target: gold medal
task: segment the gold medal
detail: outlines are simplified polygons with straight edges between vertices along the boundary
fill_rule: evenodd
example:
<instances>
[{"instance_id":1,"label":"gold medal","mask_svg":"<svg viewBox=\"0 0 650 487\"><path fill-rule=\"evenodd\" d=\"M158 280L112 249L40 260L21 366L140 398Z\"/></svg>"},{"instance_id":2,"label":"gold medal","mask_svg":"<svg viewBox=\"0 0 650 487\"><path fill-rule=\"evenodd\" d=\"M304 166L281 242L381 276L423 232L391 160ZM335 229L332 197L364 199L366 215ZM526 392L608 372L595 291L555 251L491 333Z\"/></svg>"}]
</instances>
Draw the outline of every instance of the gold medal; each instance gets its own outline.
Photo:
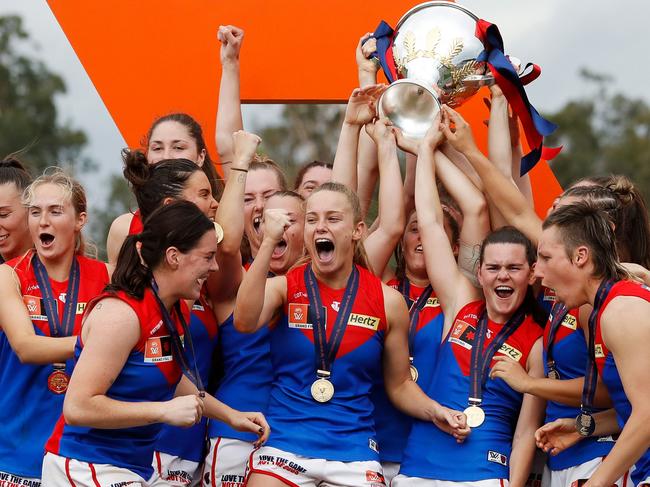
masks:
<instances>
[{"instance_id":1,"label":"gold medal","mask_svg":"<svg viewBox=\"0 0 650 487\"><path fill-rule=\"evenodd\" d=\"M63 394L67 391L68 386L70 378L67 373L63 370L57 368L51 372L51 373L48 377L48 389L53 393L58 395Z\"/></svg>"},{"instance_id":2,"label":"gold medal","mask_svg":"<svg viewBox=\"0 0 650 487\"><path fill-rule=\"evenodd\" d=\"M556 380L560 380L560 376L558 372L555 368L549 368L548 370L547 377L550 379Z\"/></svg>"},{"instance_id":3,"label":"gold medal","mask_svg":"<svg viewBox=\"0 0 650 487\"><path fill-rule=\"evenodd\" d=\"M482 425L485 419L485 414L483 410L479 406L475 405L471 405L464 410L467 420L467 424L470 428L474 428L478 427Z\"/></svg>"},{"instance_id":4,"label":"gold medal","mask_svg":"<svg viewBox=\"0 0 650 487\"><path fill-rule=\"evenodd\" d=\"M409 359L410 369L410 373L411 377L414 382L417 382L419 375L417 368L414 365L414 360L412 356L410 356Z\"/></svg>"},{"instance_id":5,"label":"gold medal","mask_svg":"<svg viewBox=\"0 0 650 487\"><path fill-rule=\"evenodd\" d=\"M334 386L330 381L325 378L321 377L314 381L311 387L311 393L313 398L318 402L323 403L327 402L331 400L334 394Z\"/></svg>"},{"instance_id":6,"label":"gold medal","mask_svg":"<svg viewBox=\"0 0 650 487\"><path fill-rule=\"evenodd\" d=\"M417 382L419 375L417 368L413 365L411 364L409 370L410 368L410 373L411 377L414 382Z\"/></svg>"}]
</instances>

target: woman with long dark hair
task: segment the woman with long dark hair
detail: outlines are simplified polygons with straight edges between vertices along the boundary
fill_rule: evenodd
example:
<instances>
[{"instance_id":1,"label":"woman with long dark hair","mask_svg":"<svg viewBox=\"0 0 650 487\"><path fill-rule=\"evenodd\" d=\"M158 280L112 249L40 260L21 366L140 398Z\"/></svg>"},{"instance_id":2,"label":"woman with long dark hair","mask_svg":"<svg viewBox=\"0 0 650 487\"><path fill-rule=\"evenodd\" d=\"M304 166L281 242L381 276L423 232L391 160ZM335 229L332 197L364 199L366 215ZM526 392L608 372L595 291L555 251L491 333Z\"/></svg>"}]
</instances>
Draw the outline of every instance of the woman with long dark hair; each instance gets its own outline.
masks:
<instances>
[{"instance_id":1,"label":"woman with long dark hair","mask_svg":"<svg viewBox=\"0 0 650 487\"><path fill-rule=\"evenodd\" d=\"M128 237L123 246L109 288L89 306L75 351L77 361L62 415L47 444L43 470L44 485L57 486L66 481L79 485L113 484L122 482L146 485L154 473L151 462L161 423L192 427L204 415L227 422L234 427L259 433L261 443L268 434L268 427L262 415L235 411L205 393L196 365L192 342L186 322L189 313L185 300L197 300L210 273L217 269L215 257L218 239L214 224L192 202L178 201L159 208L146 221L142 232Z\"/></svg>"},{"instance_id":2,"label":"woman with long dark hair","mask_svg":"<svg viewBox=\"0 0 650 487\"><path fill-rule=\"evenodd\" d=\"M535 449L534 432L541 421L543 403L532 396L524 396L511 389L502 380L488 380L487 374L491 364L501 356L511 356L534 374L542 375L541 358L535 353L540 347L543 319L538 315L531 287L533 281L534 249L530 241L513 227L506 227L488 235L481 247L477 271L480 290L459 270L443 226L443 214L436 186L434 153L443 138L442 129L449 140L450 127L437 119L421 143L418 155L415 196L419 230L425 255L426 268L444 315L443 341L435 371L426 392L443 405L453 409L463 409L472 432L461 445L426 422L416 421L412 428L398 475L391 485L400 486L434 486L437 481L499 486L506 480L513 486L523 486L527 480Z\"/></svg>"}]
</instances>

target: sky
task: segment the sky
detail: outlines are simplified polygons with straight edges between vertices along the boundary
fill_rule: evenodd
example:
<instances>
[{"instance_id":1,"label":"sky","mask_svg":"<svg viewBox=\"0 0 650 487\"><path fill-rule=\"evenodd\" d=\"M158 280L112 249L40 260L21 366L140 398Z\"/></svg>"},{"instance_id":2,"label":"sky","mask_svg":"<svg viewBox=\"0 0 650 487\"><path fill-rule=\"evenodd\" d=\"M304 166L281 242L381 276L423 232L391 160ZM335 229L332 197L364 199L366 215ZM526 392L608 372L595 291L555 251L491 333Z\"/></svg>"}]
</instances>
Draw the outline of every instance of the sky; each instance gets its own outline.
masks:
<instances>
[{"instance_id":1,"label":"sky","mask_svg":"<svg viewBox=\"0 0 650 487\"><path fill-rule=\"evenodd\" d=\"M616 3L602 0L581 1L551 0L464 0L460 2L480 17L497 24L503 37L507 53L516 56L524 62L535 62L542 67L542 76L526 89L529 97L539 111L551 112L561 107L566 101L594 93L594 88L580 79L578 73L581 68L613 76L612 90L650 102L645 80L650 79L650 66L647 62L648 30L647 18L650 13L650 2L643 0L620 0ZM44 0L0 0L0 15L14 13L22 16L25 28L37 45L34 55L42 59L49 68L63 77L67 85L68 93L56 99L61 118L84 130L90 139L85 153L99 163L100 173L82 181L94 191L93 203L104 201L104 187L100 184L106 174L120 171L117 155L125 143L53 15ZM244 125L251 131L250 120L272 121L278 112L278 105L249 105L244 107ZM360 31L367 31L366 27L360 26Z\"/></svg>"}]
</instances>

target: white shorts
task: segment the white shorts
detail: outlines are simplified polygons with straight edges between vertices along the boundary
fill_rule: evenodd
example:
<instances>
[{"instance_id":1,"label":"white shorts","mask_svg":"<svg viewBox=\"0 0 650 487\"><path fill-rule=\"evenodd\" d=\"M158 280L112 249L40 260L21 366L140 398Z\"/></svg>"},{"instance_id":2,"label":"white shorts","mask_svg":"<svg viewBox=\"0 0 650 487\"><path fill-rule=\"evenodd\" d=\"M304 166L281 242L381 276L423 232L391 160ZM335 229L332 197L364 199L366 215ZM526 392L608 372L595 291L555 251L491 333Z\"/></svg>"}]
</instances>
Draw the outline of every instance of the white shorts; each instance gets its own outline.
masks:
<instances>
[{"instance_id":1,"label":"white shorts","mask_svg":"<svg viewBox=\"0 0 650 487\"><path fill-rule=\"evenodd\" d=\"M199 470L199 463L183 459L179 457L156 451L154 454L152 465L154 469L154 475L149 483L153 487L167 487L171 486L178 487L185 487L193 485L193 482L200 482L201 474Z\"/></svg>"},{"instance_id":2,"label":"white shorts","mask_svg":"<svg viewBox=\"0 0 650 487\"><path fill-rule=\"evenodd\" d=\"M243 487L246 473L246 466L254 447L253 443L241 440L219 437L210 439L210 449L205 459L203 479L201 485L205 487Z\"/></svg>"},{"instance_id":3,"label":"white shorts","mask_svg":"<svg viewBox=\"0 0 650 487\"><path fill-rule=\"evenodd\" d=\"M437 480L414 477L410 477L400 474L394 478L391 484L391 487L508 487L509 484L508 479L490 479L478 481L472 481L464 482Z\"/></svg>"},{"instance_id":4,"label":"white shorts","mask_svg":"<svg viewBox=\"0 0 650 487\"><path fill-rule=\"evenodd\" d=\"M347 462L333 461L305 457L271 447L262 447L251 454L247 480L254 476L271 476L292 487L317 487L349 486L382 487L386 486L380 462L374 461L361 461Z\"/></svg>"},{"instance_id":5,"label":"white shorts","mask_svg":"<svg viewBox=\"0 0 650 487\"><path fill-rule=\"evenodd\" d=\"M565 469L552 471L546 466L541 487L570 487L577 484L578 480L589 479L602 462L603 458L599 457L582 464ZM615 483L618 487L631 487L632 484L629 480L629 474L626 473L622 478L618 479Z\"/></svg>"},{"instance_id":6,"label":"white shorts","mask_svg":"<svg viewBox=\"0 0 650 487\"><path fill-rule=\"evenodd\" d=\"M87 463L57 455L47 452L44 458L42 474L42 487L62 487L66 486L83 487L150 487L149 482L130 470L106 464Z\"/></svg>"},{"instance_id":7,"label":"white shorts","mask_svg":"<svg viewBox=\"0 0 650 487\"><path fill-rule=\"evenodd\" d=\"M386 485L389 486L394 478L398 475L401 464L396 462L390 462L382 461L381 464Z\"/></svg>"},{"instance_id":8,"label":"white shorts","mask_svg":"<svg viewBox=\"0 0 650 487\"><path fill-rule=\"evenodd\" d=\"M22 477L6 472L0 471L0 487L41 487L41 479L35 478Z\"/></svg>"}]
</instances>

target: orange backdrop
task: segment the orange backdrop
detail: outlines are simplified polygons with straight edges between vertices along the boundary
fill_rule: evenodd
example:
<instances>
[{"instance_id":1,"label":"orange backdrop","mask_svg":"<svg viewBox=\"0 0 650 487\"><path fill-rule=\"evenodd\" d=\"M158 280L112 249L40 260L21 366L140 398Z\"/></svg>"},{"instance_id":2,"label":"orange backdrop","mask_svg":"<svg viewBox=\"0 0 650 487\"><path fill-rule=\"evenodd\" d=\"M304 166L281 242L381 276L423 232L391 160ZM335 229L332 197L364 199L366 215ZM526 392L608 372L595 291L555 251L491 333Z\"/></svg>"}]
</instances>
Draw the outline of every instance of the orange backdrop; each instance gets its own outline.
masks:
<instances>
[{"instance_id":1,"label":"orange backdrop","mask_svg":"<svg viewBox=\"0 0 650 487\"><path fill-rule=\"evenodd\" d=\"M304 0L239 0L226 2L217 0L124 0L73 2L66 0L48 0L49 5L128 145L137 146L154 118L172 111L181 111L191 113L203 126L210 152L216 154L213 137L220 75L219 46L215 33L220 24L235 24L246 31L241 60L243 102L271 103L308 102L340 102L346 100L357 82L354 50L361 34L374 29L382 18L393 25L416 2L400 0L374 0L368 3L346 0L315 2ZM543 213L561 189L546 163L542 161L531 173L538 212ZM479 141L485 146L486 135L482 120L487 118L487 110L477 96L460 110L473 127Z\"/></svg>"}]
</instances>

